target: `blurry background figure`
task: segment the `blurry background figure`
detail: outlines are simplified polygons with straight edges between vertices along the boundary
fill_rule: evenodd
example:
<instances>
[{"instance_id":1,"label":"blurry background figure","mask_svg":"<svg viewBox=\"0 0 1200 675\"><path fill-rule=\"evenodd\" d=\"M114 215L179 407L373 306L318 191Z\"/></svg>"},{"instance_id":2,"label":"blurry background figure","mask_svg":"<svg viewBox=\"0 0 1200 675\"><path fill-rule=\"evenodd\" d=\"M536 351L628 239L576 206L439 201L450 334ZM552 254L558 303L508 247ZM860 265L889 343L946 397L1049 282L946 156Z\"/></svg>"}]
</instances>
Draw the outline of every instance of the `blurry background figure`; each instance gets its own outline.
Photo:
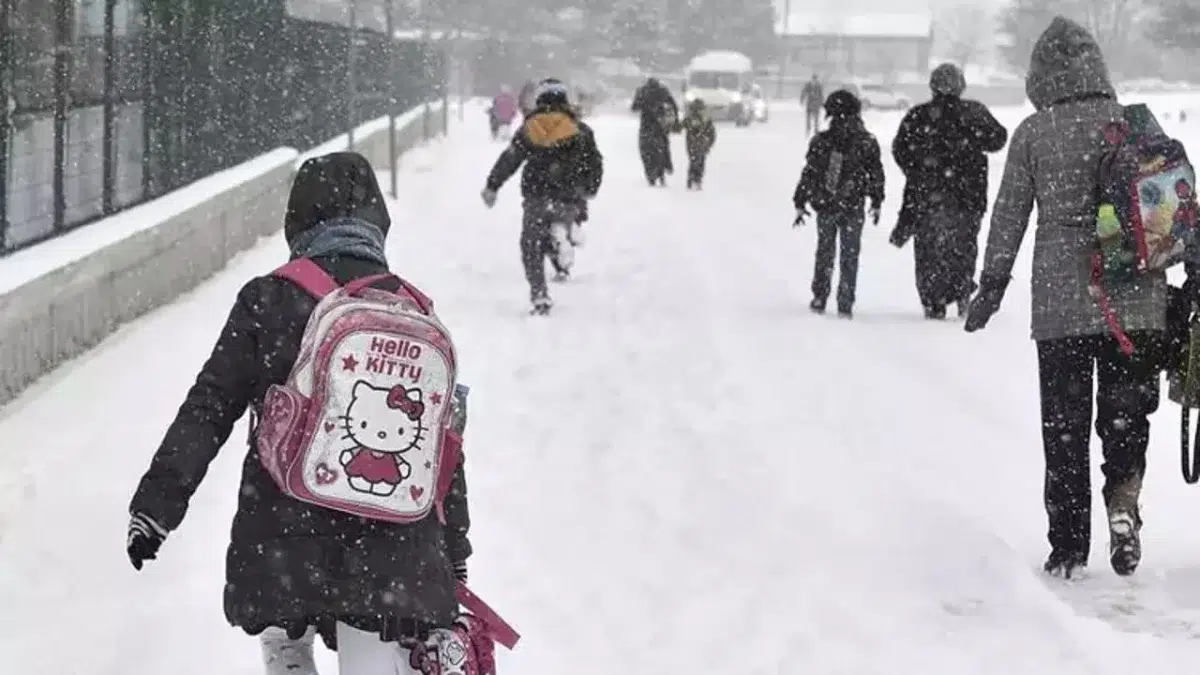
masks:
<instances>
[{"instance_id":1,"label":"blurry background figure","mask_svg":"<svg viewBox=\"0 0 1200 675\"><path fill-rule=\"evenodd\" d=\"M665 176L673 173L673 165L670 148L669 135L679 124L678 106L669 90L657 78L650 78L636 91L631 107L634 112L640 113L639 137L639 149L647 181L652 186L665 186Z\"/></svg>"},{"instance_id":2,"label":"blurry background figure","mask_svg":"<svg viewBox=\"0 0 1200 675\"><path fill-rule=\"evenodd\" d=\"M816 133L820 131L821 112L825 102L825 98L822 85L817 74L814 72L810 81L805 84L800 95L800 101L806 111L806 136L811 138Z\"/></svg>"},{"instance_id":3,"label":"blurry background figure","mask_svg":"<svg viewBox=\"0 0 1200 675\"><path fill-rule=\"evenodd\" d=\"M696 99L688 104L687 113L682 122L685 136L685 145L688 157L687 189L701 189L704 176L707 157L716 139L716 130L704 100Z\"/></svg>"},{"instance_id":4,"label":"blurry background figure","mask_svg":"<svg viewBox=\"0 0 1200 675\"><path fill-rule=\"evenodd\" d=\"M503 136L508 136L507 131L518 113L518 100L512 93L509 87L503 86L500 92L493 100L488 110L491 137L495 140Z\"/></svg>"}]
</instances>

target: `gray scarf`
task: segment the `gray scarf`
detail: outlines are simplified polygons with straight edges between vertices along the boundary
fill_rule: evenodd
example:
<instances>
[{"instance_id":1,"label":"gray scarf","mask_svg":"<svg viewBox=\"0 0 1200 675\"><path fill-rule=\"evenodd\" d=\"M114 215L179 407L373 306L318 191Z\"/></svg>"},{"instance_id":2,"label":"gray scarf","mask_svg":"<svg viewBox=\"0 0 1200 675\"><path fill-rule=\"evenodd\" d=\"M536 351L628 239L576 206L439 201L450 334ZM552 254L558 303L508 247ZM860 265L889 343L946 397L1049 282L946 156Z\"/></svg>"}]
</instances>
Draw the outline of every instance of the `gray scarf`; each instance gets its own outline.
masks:
<instances>
[{"instance_id":1,"label":"gray scarf","mask_svg":"<svg viewBox=\"0 0 1200 675\"><path fill-rule=\"evenodd\" d=\"M365 220L349 217L342 217L325 222L300 233L291 242L291 259L333 256L348 256L363 259L387 266L384 244L384 235L381 229Z\"/></svg>"}]
</instances>

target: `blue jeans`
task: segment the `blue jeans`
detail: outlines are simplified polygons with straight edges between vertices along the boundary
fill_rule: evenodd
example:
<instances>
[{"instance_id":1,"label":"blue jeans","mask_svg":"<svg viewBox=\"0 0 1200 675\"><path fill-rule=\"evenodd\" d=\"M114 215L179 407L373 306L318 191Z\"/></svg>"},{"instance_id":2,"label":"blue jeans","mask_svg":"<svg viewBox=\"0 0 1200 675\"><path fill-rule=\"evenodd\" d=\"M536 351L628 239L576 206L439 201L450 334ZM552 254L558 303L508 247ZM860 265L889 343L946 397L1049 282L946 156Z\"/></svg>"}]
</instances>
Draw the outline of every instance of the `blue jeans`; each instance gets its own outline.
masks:
<instances>
[{"instance_id":1,"label":"blue jeans","mask_svg":"<svg viewBox=\"0 0 1200 675\"><path fill-rule=\"evenodd\" d=\"M835 253L840 239L839 276L837 299L839 310L851 310L855 302L858 265L865 214L860 210L817 214L818 239L812 285L813 297L824 301L830 294Z\"/></svg>"}]
</instances>

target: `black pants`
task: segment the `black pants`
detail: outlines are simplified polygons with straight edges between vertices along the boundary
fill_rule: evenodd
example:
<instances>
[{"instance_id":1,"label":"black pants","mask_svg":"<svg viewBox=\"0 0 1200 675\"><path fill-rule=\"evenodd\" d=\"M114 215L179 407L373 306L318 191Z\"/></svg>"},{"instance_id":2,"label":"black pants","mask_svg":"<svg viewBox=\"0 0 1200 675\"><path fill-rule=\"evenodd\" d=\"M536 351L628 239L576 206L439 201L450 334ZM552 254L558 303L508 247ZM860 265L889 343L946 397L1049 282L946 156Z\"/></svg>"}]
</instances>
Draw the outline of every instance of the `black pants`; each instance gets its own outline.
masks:
<instances>
[{"instance_id":1,"label":"black pants","mask_svg":"<svg viewBox=\"0 0 1200 675\"><path fill-rule=\"evenodd\" d=\"M1055 553L1081 555L1085 560L1090 551L1091 499L1089 448L1093 410L1093 372L1097 373L1096 418L1095 429L1102 442L1105 505L1131 510L1140 524L1136 503L1145 469L1150 427L1149 417L1159 406L1159 366L1157 358L1161 335L1151 331L1130 334L1137 348L1132 358L1122 354L1111 335L1098 335L1037 342L1040 385L1042 429L1045 460L1044 502L1049 522L1048 540Z\"/></svg>"},{"instance_id":2,"label":"black pants","mask_svg":"<svg viewBox=\"0 0 1200 675\"><path fill-rule=\"evenodd\" d=\"M839 309L851 310L855 300L858 265L864 219L862 211L850 211L820 214L817 217L818 239L812 285L813 297L824 300L830 295L835 254L840 239L839 276L837 299Z\"/></svg>"},{"instance_id":3,"label":"black pants","mask_svg":"<svg viewBox=\"0 0 1200 675\"><path fill-rule=\"evenodd\" d=\"M978 241L982 220L981 214L962 210L944 209L925 215L916 216L924 221L917 224L914 245L914 255L916 283L921 303L926 308L936 307L943 308L949 304L969 297L977 287L974 280L977 268Z\"/></svg>"},{"instance_id":4,"label":"black pants","mask_svg":"<svg viewBox=\"0 0 1200 675\"><path fill-rule=\"evenodd\" d=\"M689 160L687 180L689 186L694 184L698 185L702 183L704 177L706 166L707 152L689 152Z\"/></svg>"},{"instance_id":5,"label":"black pants","mask_svg":"<svg viewBox=\"0 0 1200 675\"><path fill-rule=\"evenodd\" d=\"M820 131L821 109L819 108L809 108L806 112L806 136L811 137L816 133Z\"/></svg>"},{"instance_id":6,"label":"black pants","mask_svg":"<svg viewBox=\"0 0 1200 675\"><path fill-rule=\"evenodd\" d=\"M549 257L557 272L562 272L555 255L556 251L552 235L552 228L555 222L573 223L582 221L579 207L572 205L555 204L553 213L547 211L547 203L528 203L525 205L520 242L521 258L532 299L548 296L548 292L545 271L545 259Z\"/></svg>"}]
</instances>

